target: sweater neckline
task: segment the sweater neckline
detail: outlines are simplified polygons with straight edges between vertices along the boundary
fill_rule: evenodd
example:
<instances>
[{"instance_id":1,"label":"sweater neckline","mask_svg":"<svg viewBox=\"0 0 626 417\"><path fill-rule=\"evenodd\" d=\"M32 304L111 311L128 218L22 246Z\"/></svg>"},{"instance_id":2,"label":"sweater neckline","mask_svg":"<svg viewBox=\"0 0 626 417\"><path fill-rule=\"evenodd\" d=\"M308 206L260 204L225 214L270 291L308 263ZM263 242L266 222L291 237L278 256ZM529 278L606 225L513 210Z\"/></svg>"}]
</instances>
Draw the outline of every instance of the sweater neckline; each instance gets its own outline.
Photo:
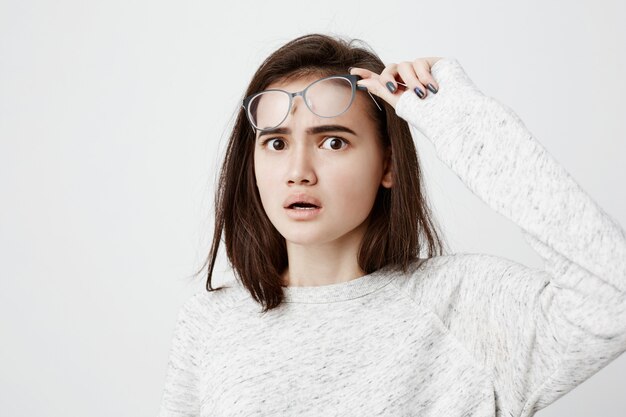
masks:
<instances>
[{"instance_id":1,"label":"sweater neckline","mask_svg":"<svg viewBox=\"0 0 626 417\"><path fill-rule=\"evenodd\" d=\"M287 286L283 287L284 301L291 303L321 303L336 302L354 299L373 292L381 288L390 282L392 278L388 267L383 267L376 271L344 282L317 286Z\"/></svg>"}]
</instances>

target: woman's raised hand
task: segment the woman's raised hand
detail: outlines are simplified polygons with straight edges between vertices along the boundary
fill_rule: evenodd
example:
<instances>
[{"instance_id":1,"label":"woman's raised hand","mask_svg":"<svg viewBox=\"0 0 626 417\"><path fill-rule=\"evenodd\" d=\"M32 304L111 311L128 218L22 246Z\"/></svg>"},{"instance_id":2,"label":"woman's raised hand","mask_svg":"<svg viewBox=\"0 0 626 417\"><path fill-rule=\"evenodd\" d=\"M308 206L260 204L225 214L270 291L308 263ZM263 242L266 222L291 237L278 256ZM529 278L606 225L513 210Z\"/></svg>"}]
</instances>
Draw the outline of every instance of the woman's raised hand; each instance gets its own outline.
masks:
<instances>
[{"instance_id":1,"label":"woman's raised hand","mask_svg":"<svg viewBox=\"0 0 626 417\"><path fill-rule=\"evenodd\" d=\"M395 109L397 101L402 93L408 89L413 90L419 98L424 99L428 95L428 91L436 94L439 88L438 84L431 75L431 67L442 57L428 57L424 58L418 58L413 61L406 61L388 64L380 74L362 68L354 67L350 68L350 73L361 76L363 78L356 83L360 86L365 86L369 92L374 94L387 102Z\"/></svg>"}]
</instances>

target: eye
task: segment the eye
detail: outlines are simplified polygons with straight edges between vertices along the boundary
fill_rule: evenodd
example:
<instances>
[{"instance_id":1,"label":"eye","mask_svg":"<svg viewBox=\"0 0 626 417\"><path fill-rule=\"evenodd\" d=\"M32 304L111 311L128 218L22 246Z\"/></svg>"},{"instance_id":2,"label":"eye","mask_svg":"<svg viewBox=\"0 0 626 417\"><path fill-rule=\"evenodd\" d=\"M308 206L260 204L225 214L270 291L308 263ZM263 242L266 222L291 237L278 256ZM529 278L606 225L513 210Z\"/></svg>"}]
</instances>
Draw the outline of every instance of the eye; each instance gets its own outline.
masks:
<instances>
[{"instance_id":1,"label":"eye","mask_svg":"<svg viewBox=\"0 0 626 417\"><path fill-rule=\"evenodd\" d=\"M329 148L332 150L339 150L345 148L348 144L348 142L344 139L340 137L336 136L330 136L326 138L325 137L324 143L329 143L331 147ZM342 141L345 146L341 147ZM340 147L335 147L338 146Z\"/></svg>"},{"instance_id":2,"label":"eye","mask_svg":"<svg viewBox=\"0 0 626 417\"><path fill-rule=\"evenodd\" d=\"M262 142L262 146L264 147L268 145L268 142L275 141L272 145L269 145L270 148L274 150L280 150L284 149L285 145L283 140L281 138L273 137L275 138L270 138L265 140Z\"/></svg>"}]
</instances>

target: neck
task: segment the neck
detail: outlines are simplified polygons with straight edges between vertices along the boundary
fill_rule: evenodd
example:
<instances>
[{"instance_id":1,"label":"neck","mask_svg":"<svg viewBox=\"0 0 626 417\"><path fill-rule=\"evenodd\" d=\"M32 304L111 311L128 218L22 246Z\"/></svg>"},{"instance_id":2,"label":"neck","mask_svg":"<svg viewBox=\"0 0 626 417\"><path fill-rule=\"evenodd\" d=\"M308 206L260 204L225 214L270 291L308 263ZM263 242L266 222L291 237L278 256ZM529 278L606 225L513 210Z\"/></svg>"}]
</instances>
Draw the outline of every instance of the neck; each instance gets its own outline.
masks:
<instances>
[{"instance_id":1,"label":"neck","mask_svg":"<svg viewBox=\"0 0 626 417\"><path fill-rule=\"evenodd\" d=\"M367 225L363 224L340 238L332 241L316 244L298 244L287 240L286 244L288 256L288 266L282 275L284 286L315 286L328 285L348 281L365 275L364 271L359 267L357 260L358 251Z\"/></svg>"}]
</instances>

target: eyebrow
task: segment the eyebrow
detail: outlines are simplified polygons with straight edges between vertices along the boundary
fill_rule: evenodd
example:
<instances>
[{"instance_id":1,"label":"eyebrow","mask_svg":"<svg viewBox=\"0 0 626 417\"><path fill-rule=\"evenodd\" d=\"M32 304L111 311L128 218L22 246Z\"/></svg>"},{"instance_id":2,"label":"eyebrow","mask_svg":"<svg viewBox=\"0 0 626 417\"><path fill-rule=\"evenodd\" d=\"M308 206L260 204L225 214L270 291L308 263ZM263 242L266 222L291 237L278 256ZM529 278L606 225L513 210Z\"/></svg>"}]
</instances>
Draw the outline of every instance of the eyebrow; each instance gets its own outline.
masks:
<instances>
[{"instance_id":1,"label":"eyebrow","mask_svg":"<svg viewBox=\"0 0 626 417\"><path fill-rule=\"evenodd\" d=\"M314 126L307 129L306 132L308 135L314 134L330 132L344 132L352 134L356 136L356 132L349 128L345 126L339 125L323 125L319 126ZM260 139L262 136L274 134L291 134L291 129L286 127L279 127L271 130L261 132L257 139Z\"/></svg>"}]
</instances>

